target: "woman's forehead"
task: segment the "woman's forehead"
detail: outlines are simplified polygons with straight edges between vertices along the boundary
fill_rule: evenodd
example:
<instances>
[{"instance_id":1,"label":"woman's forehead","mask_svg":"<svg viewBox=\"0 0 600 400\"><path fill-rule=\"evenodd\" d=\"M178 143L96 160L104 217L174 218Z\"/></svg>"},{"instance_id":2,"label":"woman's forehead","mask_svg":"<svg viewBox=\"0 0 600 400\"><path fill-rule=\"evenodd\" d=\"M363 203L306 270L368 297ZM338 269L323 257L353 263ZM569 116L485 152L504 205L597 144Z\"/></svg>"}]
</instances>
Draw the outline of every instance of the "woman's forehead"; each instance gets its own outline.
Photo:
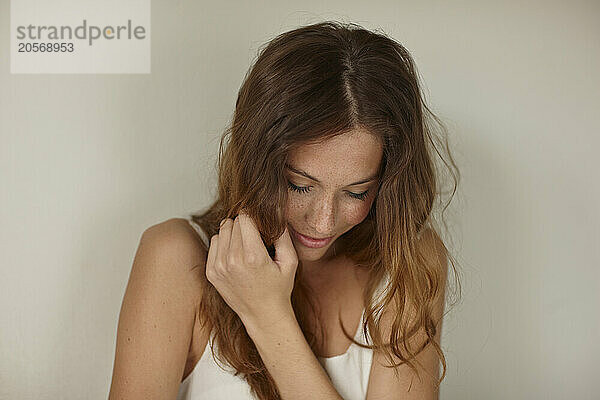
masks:
<instances>
[{"instance_id":1,"label":"woman's forehead","mask_svg":"<svg viewBox=\"0 0 600 400\"><path fill-rule=\"evenodd\" d=\"M354 130L347 133L341 134L322 142L302 145L291 151L288 157L288 164L292 167L306 172L314 177L326 176L333 172L351 177L363 177L370 176L378 171L383 152L382 144L378 137L363 130Z\"/></svg>"}]
</instances>

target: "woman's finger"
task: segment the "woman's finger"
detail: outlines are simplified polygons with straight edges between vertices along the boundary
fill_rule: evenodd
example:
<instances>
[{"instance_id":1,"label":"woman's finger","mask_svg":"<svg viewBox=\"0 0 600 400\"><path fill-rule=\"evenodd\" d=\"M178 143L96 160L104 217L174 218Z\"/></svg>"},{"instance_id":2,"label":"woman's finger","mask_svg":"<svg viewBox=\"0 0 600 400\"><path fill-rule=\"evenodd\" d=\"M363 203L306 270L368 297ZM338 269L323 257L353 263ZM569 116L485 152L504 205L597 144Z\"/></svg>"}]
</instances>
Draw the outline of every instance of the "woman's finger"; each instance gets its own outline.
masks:
<instances>
[{"instance_id":1,"label":"woman's finger","mask_svg":"<svg viewBox=\"0 0 600 400\"><path fill-rule=\"evenodd\" d=\"M242 233L240 225L240 221L239 216L234 219L233 224L230 243L229 247L229 251L234 260L243 260L244 254L243 242Z\"/></svg>"},{"instance_id":2,"label":"woman's finger","mask_svg":"<svg viewBox=\"0 0 600 400\"><path fill-rule=\"evenodd\" d=\"M240 220L240 226L243 244L244 253L247 259L259 260L261 259L270 258L267 250L262 240L260 233L253 220L249 215L241 211L238 216Z\"/></svg>"},{"instance_id":3,"label":"woman's finger","mask_svg":"<svg viewBox=\"0 0 600 400\"><path fill-rule=\"evenodd\" d=\"M275 256L274 261L282 268L296 268L298 263L296 250L295 249L287 227L287 225L282 235L276 240L274 244L275 248Z\"/></svg>"},{"instance_id":4,"label":"woman's finger","mask_svg":"<svg viewBox=\"0 0 600 400\"><path fill-rule=\"evenodd\" d=\"M227 266L227 255L229 251L232 229L233 223L231 219L227 218L220 228L219 233L218 249L218 253L216 261L222 266Z\"/></svg>"},{"instance_id":5,"label":"woman's finger","mask_svg":"<svg viewBox=\"0 0 600 400\"><path fill-rule=\"evenodd\" d=\"M215 234L211 237L209 245L209 249L207 257L207 261L205 271L208 280L212 283L211 279L213 278L215 263L217 257L218 251L218 240L219 236Z\"/></svg>"}]
</instances>

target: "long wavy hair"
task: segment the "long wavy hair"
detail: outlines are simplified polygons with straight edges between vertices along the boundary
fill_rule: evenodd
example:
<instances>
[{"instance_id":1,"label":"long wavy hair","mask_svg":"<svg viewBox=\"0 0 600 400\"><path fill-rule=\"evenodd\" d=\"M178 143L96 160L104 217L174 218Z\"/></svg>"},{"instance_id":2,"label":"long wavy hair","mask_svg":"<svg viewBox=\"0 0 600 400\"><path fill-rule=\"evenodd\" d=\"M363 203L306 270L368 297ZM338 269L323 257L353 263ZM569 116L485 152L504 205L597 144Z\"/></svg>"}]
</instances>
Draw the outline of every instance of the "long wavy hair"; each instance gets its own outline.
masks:
<instances>
[{"instance_id":1,"label":"long wavy hair","mask_svg":"<svg viewBox=\"0 0 600 400\"><path fill-rule=\"evenodd\" d=\"M280 34L261 48L239 91L233 116L221 139L218 158L218 191L216 200L205 210L191 214L191 218L210 236L218 233L219 222L225 218L234 218L243 208L254 220L271 255L274 241L286 228L285 209L289 191L284 169L288 154L298 146L324 140L360 127L379 137L384 145L378 193L367 217L338 239L337 248L362 268L368 269L369 277L364 291L365 319L362 329L366 337L368 328L372 344L357 343L342 325L345 335L359 346L382 350L393 367L406 363L420 376L414 363L416 355L428 345L433 346L443 365L442 381L446 373L445 357L435 336L442 320L435 319L432 310L443 286L446 266L434 263L426 256L436 249L417 246L421 234L429 227L437 234L433 208L440 191L441 175L433 157L437 153L454 180L453 196L459 180L458 170L450 154L448 141L436 138L434 124L446 132L442 123L427 107L421 92L415 64L407 49L384 33L367 30L356 24L327 21L305 26ZM245 379L258 399L268 400L280 398L276 385L237 314L227 305L217 291L204 277L204 286L197 317L211 332L211 353L220 363L227 364ZM315 325L317 314L310 289L297 278L292 293L292 303L297 319L310 346L315 352L318 334L307 328ZM379 326L380 312L393 302L398 307L389 337L384 338ZM428 339L415 351L406 343L422 331ZM373 300L377 286L385 277L387 284L377 301ZM444 254L454 267L453 257L442 242ZM440 153L444 148L449 156L450 165ZM301 260L297 269L297 276L302 276ZM409 310L404 304L413 304L414 310ZM402 362L393 363L394 356Z\"/></svg>"}]
</instances>

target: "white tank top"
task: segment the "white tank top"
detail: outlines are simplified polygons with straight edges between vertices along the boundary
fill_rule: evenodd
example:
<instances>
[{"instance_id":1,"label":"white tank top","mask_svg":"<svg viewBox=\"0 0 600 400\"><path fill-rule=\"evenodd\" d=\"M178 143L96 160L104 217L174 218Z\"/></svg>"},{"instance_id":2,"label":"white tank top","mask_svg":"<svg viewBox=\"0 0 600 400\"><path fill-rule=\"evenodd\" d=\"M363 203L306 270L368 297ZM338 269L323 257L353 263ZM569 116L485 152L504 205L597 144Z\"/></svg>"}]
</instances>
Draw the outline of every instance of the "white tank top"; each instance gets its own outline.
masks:
<instances>
[{"instance_id":1,"label":"white tank top","mask_svg":"<svg viewBox=\"0 0 600 400\"><path fill-rule=\"evenodd\" d=\"M200 400L204 399L221 400L257 400L251 393L249 385L241 376L234 376L235 370L226 364L225 370L213 359L209 342L205 347L204 352L192 371L180 384L177 400ZM344 354L331 357L316 357L325 369L338 393L346 400L362 400L366 399L366 394L373 354L373 350L361 348L352 342L349 348ZM204 242L209 246L209 238L199 225L188 218L188 222L198 233ZM362 322L353 338L361 344L368 343L362 331ZM386 281L384 279L377 289L376 295L380 294ZM361 318L361 322L364 316L364 309ZM210 336L212 341L213 335L212 331Z\"/></svg>"}]
</instances>

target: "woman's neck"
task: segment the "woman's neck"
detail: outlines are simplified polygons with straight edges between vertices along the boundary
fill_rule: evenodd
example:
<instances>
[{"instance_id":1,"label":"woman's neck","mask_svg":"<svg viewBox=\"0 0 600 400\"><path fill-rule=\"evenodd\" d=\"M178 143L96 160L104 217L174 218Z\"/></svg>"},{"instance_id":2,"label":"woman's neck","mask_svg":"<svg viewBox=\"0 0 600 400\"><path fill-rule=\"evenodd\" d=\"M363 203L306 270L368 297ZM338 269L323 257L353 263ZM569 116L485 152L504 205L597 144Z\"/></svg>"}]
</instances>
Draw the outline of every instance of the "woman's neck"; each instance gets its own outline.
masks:
<instances>
[{"instance_id":1,"label":"woman's neck","mask_svg":"<svg viewBox=\"0 0 600 400\"><path fill-rule=\"evenodd\" d=\"M315 261L302 261L302 275L300 278L305 284L314 289L321 289L325 287L330 287L334 283L352 277L355 271L354 264L350 259L342 255L325 261L321 260Z\"/></svg>"}]
</instances>

